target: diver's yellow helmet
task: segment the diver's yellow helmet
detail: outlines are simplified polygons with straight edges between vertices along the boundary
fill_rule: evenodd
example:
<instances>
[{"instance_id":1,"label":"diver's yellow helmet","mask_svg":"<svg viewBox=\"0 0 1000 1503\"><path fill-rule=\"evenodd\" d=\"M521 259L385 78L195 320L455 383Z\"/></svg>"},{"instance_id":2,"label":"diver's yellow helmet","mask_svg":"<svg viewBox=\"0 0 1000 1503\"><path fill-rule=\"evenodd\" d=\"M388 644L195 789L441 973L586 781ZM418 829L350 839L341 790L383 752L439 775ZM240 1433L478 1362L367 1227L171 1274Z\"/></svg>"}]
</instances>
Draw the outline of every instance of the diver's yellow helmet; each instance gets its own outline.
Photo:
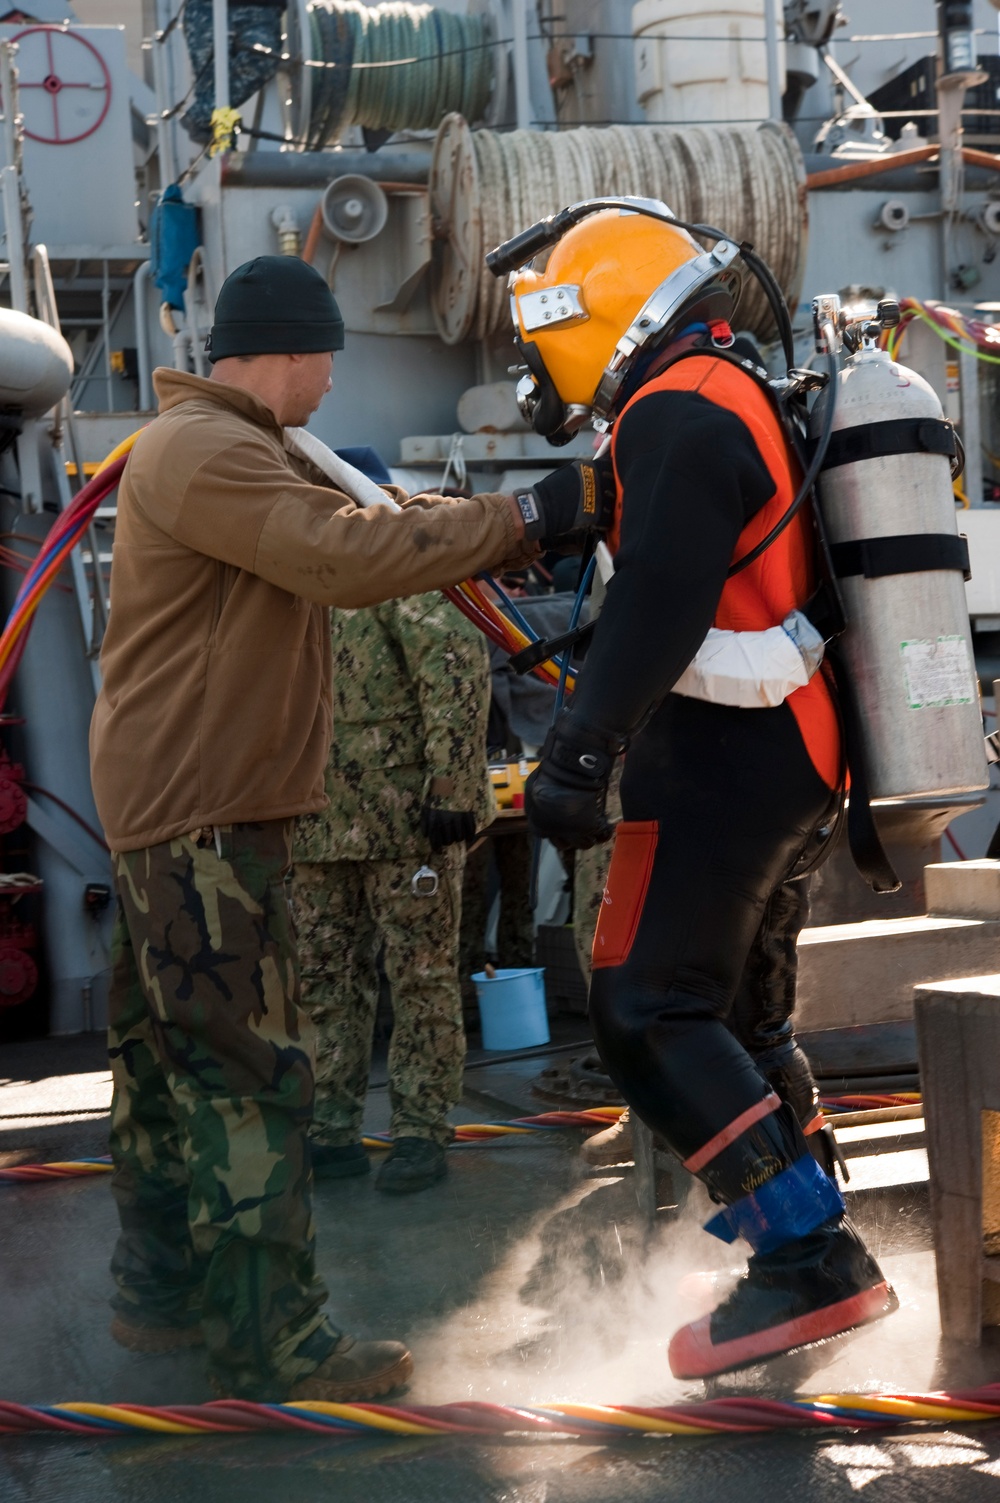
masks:
<instances>
[{"instance_id":1,"label":"diver's yellow helmet","mask_svg":"<svg viewBox=\"0 0 1000 1503\"><path fill-rule=\"evenodd\" d=\"M662 218L623 205L594 212L571 227L554 246L543 272L525 269L513 273L509 282L516 343L529 369L518 386L519 403L535 430L556 443L564 442L592 416L605 421L614 416L625 379L641 354L657 349L692 321L731 320L739 296L742 278L736 245L721 241L713 251L704 251L687 231L669 222L667 206L656 204Z\"/></svg>"}]
</instances>

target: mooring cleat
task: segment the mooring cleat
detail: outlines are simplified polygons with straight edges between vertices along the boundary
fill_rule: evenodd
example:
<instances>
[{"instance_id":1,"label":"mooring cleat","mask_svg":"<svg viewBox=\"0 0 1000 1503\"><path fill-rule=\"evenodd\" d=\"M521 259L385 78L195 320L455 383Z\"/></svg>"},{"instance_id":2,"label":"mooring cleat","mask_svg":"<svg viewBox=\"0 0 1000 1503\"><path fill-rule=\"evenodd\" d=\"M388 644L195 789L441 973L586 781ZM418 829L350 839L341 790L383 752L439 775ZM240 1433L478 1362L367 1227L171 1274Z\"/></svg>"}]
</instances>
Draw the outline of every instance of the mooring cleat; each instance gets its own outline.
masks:
<instances>
[{"instance_id":1,"label":"mooring cleat","mask_svg":"<svg viewBox=\"0 0 1000 1503\"><path fill-rule=\"evenodd\" d=\"M704 1378L753 1366L766 1360L838 1336L892 1313L898 1306L898 1298L849 1222L845 1220L820 1227L808 1236L777 1251L752 1257L742 1280L717 1309L678 1330L669 1343L668 1358L672 1374L679 1379Z\"/></svg>"}]
</instances>

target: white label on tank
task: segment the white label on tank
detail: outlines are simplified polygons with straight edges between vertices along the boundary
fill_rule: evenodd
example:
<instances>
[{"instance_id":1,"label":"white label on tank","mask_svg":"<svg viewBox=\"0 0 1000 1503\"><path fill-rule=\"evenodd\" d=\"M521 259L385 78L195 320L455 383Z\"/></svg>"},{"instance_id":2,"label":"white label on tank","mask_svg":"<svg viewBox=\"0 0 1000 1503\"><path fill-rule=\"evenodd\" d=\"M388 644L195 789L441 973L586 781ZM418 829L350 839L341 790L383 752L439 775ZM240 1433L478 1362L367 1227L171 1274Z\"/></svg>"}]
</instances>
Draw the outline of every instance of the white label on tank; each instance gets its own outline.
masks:
<instances>
[{"instance_id":1,"label":"white label on tank","mask_svg":"<svg viewBox=\"0 0 1000 1503\"><path fill-rule=\"evenodd\" d=\"M905 641L900 644L908 706L913 709L935 708L974 702L975 693L966 639L957 635L924 640Z\"/></svg>"}]
</instances>

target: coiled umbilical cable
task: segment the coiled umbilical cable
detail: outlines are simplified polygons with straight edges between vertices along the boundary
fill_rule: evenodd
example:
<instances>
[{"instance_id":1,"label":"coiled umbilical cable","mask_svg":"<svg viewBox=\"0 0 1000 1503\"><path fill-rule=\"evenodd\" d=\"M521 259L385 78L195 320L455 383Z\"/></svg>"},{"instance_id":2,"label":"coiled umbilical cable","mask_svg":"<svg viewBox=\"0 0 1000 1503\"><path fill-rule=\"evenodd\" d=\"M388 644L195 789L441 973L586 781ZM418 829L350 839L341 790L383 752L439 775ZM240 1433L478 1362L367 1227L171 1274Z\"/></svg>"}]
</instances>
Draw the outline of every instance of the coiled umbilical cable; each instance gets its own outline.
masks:
<instances>
[{"instance_id":1,"label":"coiled umbilical cable","mask_svg":"<svg viewBox=\"0 0 1000 1503\"><path fill-rule=\"evenodd\" d=\"M312 150L336 141L349 125L388 130L435 128L453 110L474 121L482 118L492 90L496 48L491 47L487 18L480 15L458 15L444 9L394 0L370 7L355 0L313 0L309 7L311 49L314 61L332 66L317 69L308 137Z\"/></svg>"}]
</instances>

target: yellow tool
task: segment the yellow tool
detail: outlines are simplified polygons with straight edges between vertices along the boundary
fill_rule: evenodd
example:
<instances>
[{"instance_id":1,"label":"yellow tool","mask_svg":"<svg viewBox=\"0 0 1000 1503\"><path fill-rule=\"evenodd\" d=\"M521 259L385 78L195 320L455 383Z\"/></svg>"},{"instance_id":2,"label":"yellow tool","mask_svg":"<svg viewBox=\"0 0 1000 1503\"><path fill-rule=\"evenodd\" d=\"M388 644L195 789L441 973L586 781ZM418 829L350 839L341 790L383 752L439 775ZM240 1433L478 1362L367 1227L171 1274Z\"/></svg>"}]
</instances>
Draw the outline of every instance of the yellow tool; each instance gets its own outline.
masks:
<instances>
[{"instance_id":1,"label":"yellow tool","mask_svg":"<svg viewBox=\"0 0 1000 1503\"><path fill-rule=\"evenodd\" d=\"M524 808L524 787L526 779L539 763L522 758L515 761L495 764L491 764L488 769L496 800L500 809Z\"/></svg>"}]
</instances>

